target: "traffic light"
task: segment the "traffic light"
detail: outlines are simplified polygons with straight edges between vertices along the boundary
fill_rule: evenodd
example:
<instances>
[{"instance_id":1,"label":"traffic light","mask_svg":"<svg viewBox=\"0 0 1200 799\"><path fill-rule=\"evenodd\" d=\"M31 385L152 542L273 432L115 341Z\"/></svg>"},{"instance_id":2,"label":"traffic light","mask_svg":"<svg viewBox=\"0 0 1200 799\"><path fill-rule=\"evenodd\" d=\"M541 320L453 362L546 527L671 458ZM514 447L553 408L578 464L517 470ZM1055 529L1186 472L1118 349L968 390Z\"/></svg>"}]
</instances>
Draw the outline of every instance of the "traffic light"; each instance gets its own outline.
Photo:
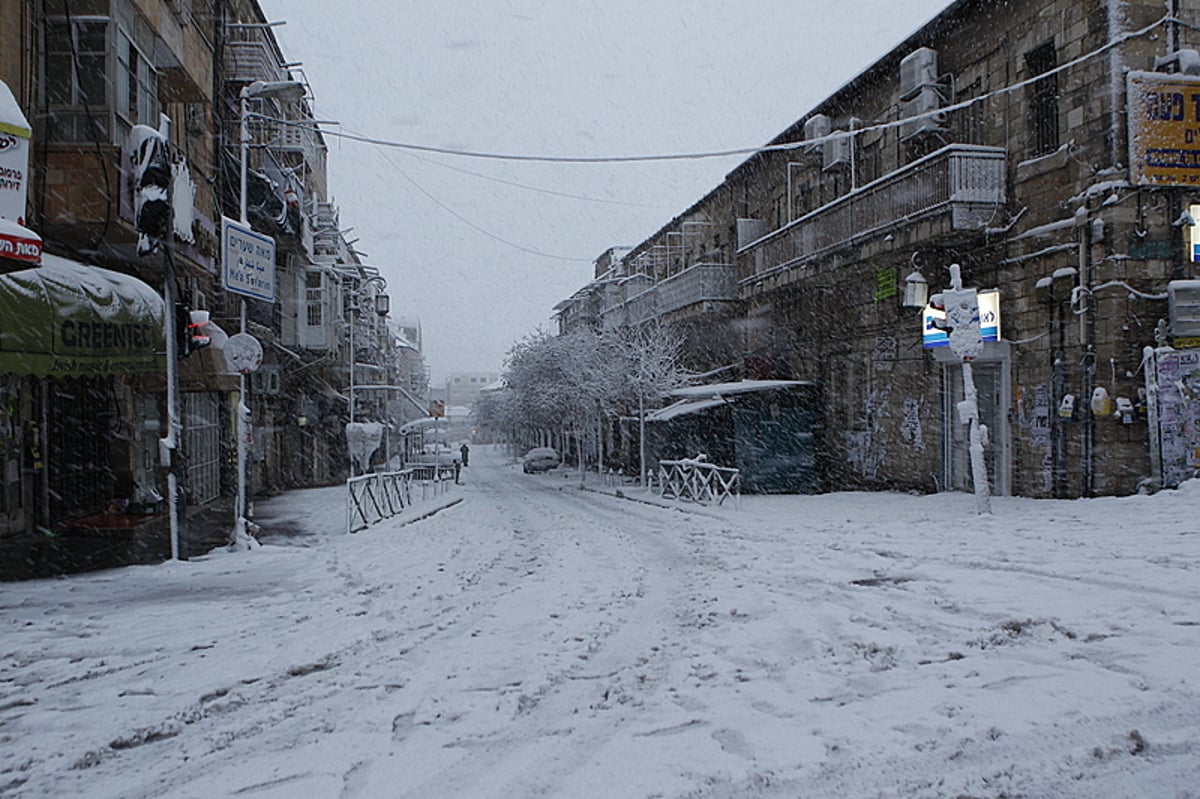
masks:
<instances>
[{"instance_id":1,"label":"traffic light","mask_svg":"<svg viewBox=\"0 0 1200 799\"><path fill-rule=\"evenodd\" d=\"M207 327L210 320L210 312L206 310L192 310L184 303L177 303L175 317L177 358L182 359L194 351L210 345L212 339Z\"/></svg>"},{"instance_id":2,"label":"traffic light","mask_svg":"<svg viewBox=\"0 0 1200 799\"><path fill-rule=\"evenodd\" d=\"M135 229L142 235L138 245L139 254L148 254L158 242L169 235L171 227L171 204L170 200L171 170L166 137L158 131L145 125L136 125L130 131L131 156L134 167Z\"/></svg>"},{"instance_id":3,"label":"traffic light","mask_svg":"<svg viewBox=\"0 0 1200 799\"><path fill-rule=\"evenodd\" d=\"M211 339L207 329L210 319L210 312L206 310L194 310L189 313L188 330L188 342L189 350L193 351L211 345Z\"/></svg>"}]
</instances>

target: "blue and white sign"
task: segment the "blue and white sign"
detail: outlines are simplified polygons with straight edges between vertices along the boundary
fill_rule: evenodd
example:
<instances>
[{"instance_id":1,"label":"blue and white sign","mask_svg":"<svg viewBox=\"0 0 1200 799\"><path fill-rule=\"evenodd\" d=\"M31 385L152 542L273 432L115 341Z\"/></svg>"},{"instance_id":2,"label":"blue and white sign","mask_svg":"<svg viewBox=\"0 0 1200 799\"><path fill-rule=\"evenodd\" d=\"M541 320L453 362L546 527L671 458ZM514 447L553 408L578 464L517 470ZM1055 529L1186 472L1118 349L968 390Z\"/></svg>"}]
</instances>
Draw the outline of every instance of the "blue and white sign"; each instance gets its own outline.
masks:
<instances>
[{"instance_id":1,"label":"blue and white sign","mask_svg":"<svg viewBox=\"0 0 1200 799\"><path fill-rule=\"evenodd\" d=\"M977 294L979 317L979 328L982 340L986 342L998 342L1001 336L1000 323L1000 306L999 291L995 289L980 290ZM923 348L948 347L950 343L947 331L937 326L934 321L947 318L945 312L926 305L922 314L923 324Z\"/></svg>"},{"instance_id":2,"label":"blue and white sign","mask_svg":"<svg viewBox=\"0 0 1200 799\"><path fill-rule=\"evenodd\" d=\"M223 285L226 291L273 303L275 299L275 243L273 238L254 231L247 225L223 216L222 221L222 249Z\"/></svg>"}]
</instances>

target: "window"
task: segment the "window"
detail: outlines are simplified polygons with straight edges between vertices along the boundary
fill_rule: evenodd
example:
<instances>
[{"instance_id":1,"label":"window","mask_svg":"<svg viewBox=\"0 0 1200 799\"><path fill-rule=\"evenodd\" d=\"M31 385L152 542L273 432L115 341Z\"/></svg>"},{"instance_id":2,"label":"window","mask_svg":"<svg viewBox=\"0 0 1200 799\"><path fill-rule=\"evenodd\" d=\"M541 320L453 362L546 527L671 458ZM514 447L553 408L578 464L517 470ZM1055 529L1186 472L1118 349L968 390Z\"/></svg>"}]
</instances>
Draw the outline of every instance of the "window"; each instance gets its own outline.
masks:
<instances>
[{"instance_id":1,"label":"window","mask_svg":"<svg viewBox=\"0 0 1200 799\"><path fill-rule=\"evenodd\" d=\"M321 272L315 270L311 270L306 273L306 324L311 327L320 327L323 323L323 311L324 299L323 276Z\"/></svg>"},{"instance_id":2,"label":"window","mask_svg":"<svg viewBox=\"0 0 1200 799\"><path fill-rule=\"evenodd\" d=\"M1057 73L1038 79L1030 89L1028 123L1028 147L1030 156L1040 156L1054 152L1059 146L1058 97ZM1056 55L1053 42L1049 42L1034 49L1026 55L1026 64L1031 74L1035 76L1051 72L1057 65Z\"/></svg>"},{"instance_id":3,"label":"window","mask_svg":"<svg viewBox=\"0 0 1200 799\"><path fill-rule=\"evenodd\" d=\"M309 327L320 327L323 323L323 307L321 299L321 290L307 289L306 322Z\"/></svg>"},{"instance_id":4,"label":"window","mask_svg":"<svg viewBox=\"0 0 1200 799\"><path fill-rule=\"evenodd\" d=\"M964 108L956 114L959 132L959 140L965 143L980 145L985 143L985 134L987 122L986 115L987 101L977 101ZM983 93L982 84L982 79L978 78L968 85L957 90L955 94L955 102L962 102L970 98L978 98Z\"/></svg>"},{"instance_id":5,"label":"window","mask_svg":"<svg viewBox=\"0 0 1200 799\"><path fill-rule=\"evenodd\" d=\"M64 19L48 20L45 26L44 92L50 110L49 137L61 141L108 141L107 42L108 20L101 18L74 18L70 24Z\"/></svg>"},{"instance_id":6,"label":"window","mask_svg":"<svg viewBox=\"0 0 1200 799\"><path fill-rule=\"evenodd\" d=\"M118 37L118 60L116 80L116 111L129 125L142 124L158 127L157 76L150 63L123 30Z\"/></svg>"},{"instance_id":7,"label":"window","mask_svg":"<svg viewBox=\"0 0 1200 799\"><path fill-rule=\"evenodd\" d=\"M858 186L864 185L881 177L883 172L881 140L878 139L870 143L863 144L856 165Z\"/></svg>"}]
</instances>

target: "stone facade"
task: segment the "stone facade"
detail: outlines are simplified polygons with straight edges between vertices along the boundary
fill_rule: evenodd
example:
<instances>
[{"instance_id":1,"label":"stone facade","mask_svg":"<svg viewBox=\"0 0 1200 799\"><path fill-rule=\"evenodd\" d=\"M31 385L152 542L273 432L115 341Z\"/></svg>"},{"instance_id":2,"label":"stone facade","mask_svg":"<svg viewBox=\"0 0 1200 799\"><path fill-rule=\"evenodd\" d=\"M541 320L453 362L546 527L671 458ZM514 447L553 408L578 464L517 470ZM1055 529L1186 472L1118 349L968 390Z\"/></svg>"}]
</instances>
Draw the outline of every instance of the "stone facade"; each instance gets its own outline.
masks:
<instances>
[{"instance_id":1,"label":"stone facade","mask_svg":"<svg viewBox=\"0 0 1200 799\"><path fill-rule=\"evenodd\" d=\"M924 349L922 311L902 305L907 277L917 272L934 292L948 288L948 265L960 263L965 286L999 290L1002 340L988 344L974 367L991 439L987 460L993 492L1039 497L1132 493L1156 475L1145 403L1144 347L1154 346L1169 281L1196 277L1177 221L1191 197L1183 188L1131 183L1125 72L1171 68L1170 52L1200 48L1200 3L1177 3L1178 26L1165 17L1163 4L1088 0L1018 0L1002 4L961 0L815 107L730 174L724 183L628 253L623 269L649 278L643 294L602 312L601 324L638 324L654 317L700 327L707 335L690 337L691 367L700 373L736 365L745 377L812 380L822 387L827 488L970 489L971 481L954 404L961 398L961 370L947 348ZM707 260L734 270L737 287L716 306L712 301L662 309L667 281ZM1123 418L1088 402L1097 388L1131 401L1138 411ZM1075 399L1074 413L1058 412L1068 395Z\"/></svg>"},{"instance_id":2,"label":"stone facade","mask_svg":"<svg viewBox=\"0 0 1200 799\"><path fill-rule=\"evenodd\" d=\"M170 118L168 156L195 189L191 204L176 202L192 218L191 235L167 235L175 301L187 308L210 310L214 343L245 329L263 344L263 366L242 384L216 346L179 357L180 419L174 468L189 514L223 518L219 523L198 523L181 543L184 556L227 539L231 519L226 508L236 493L236 411L242 401L251 408L254 431L247 471L250 497L294 487L330 484L344 478L350 468L344 427L351 414L349 385L356 385L356 420L404 421L387 407L393 396L377 386L414 385L411 372L425 373L418 345L402 344L388 332L385 303L375 303L386 282L353 251L326 196L326 150L301 73L292 73L257 0L16 0L0 8L0 75L33 129L25 219L63 269L104 269L160 300L152 328L162 338L168 263L161 247L147 255L138 254L130 131L137 124L159 129L160 114ZM166 467L159 462L159 440L168 430L166 360L177 355L159 342L149 365L136 373L118 358L89 364L95 374L47 373L30 349L14 348L11 327L0 330L0 349L12 355L0 380L0 464L0 556L17 566L3 577L95 567L78 529L110 530L119 521L124 537L150 536L154 546L131 548L137 558L162 556ZM222 216L240 217L241 123L245 118L252 147L248 147L247 219L256 232L275 240L275 300L251 299L224 288L218 240ZM37 267L0 257L0 275ZM242 116L242 89L261 83ZM58 308L46 312L53 328Z\"/></svg>"}]
</instances>

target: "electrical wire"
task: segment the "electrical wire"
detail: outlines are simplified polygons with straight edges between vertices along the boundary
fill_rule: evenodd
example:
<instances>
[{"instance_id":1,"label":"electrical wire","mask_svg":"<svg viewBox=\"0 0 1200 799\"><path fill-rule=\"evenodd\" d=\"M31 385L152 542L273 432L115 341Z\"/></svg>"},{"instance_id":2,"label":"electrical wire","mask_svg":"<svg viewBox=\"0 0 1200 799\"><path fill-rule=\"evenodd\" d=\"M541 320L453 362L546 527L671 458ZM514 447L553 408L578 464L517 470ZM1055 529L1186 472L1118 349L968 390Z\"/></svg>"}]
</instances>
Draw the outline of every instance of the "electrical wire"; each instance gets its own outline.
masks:
<instances>
[{"instance_id":1,"label":"electrical wire","mask_svg":"<svg viewBox=\"0 0 1200 799\"><path fill-rule=\"evenodd\" d=\"M850 136L885 130L911 124L915 121L965 109L977 103L1007 95L1082 64L1128 41L1145 36L1166 23L1183 23L1172 16L1166 16L1140 29L1126 33L1085 54L1029 78L966 100L893 121L872 124L848 132L842 131L824 136L774 144L706 151L608 156L562 156L490 152L442 147L386 139L344 131L322 130L323 135L387 148L491 160L569 164L629 163L708 159L773 152L786 152ZM304 125L303 121L285 122L283 124Z\"/></svg>"},{"instance_id":2,"label":"electrical wire","mask_svg":"<svg viewBox=\"0 0 1200 799\"><path fill-rule=\"evenodd\" d=\"M586 196L537 187L488 175L448 164L410 152L406 154L412 158L452 171L486 180L492 182L537 193L584 201L618 206L640 208L660 208L656 205L645 203L637 203Z\"/></svg>"},{"instance_id":3,"label":"electrical wire","mask_svg":"<svg viewBox=\"0 0 1200 799\"><path fill-rule=\"evenodd\" d=\"M491 160L569 164L633 163L707 159L772 152L785 152L867 132L881 131L909 124L916 120L943 115L1022 89L1084 63L1126 42L1146 35L1164 24L1180 21L1168 15L1140 29L1126 33L1085 54L1032 77L963 101L895 121L877 123L847 132L783 143L705 151L612 156L557 156L488 152L442 147L390 140L346 130L321 130L321 135L373 145L388 164L430 201L462 223L493 240L530 254L565 262L588 263L593 259L562 256L544 252L509 240L482 227L453 209L419 183L386 154L385 148L406 151L412 156L445 168L523 189L590 201L628 204L545 190L465 170L413 155L418 152ZM272 119L285 126L312 128L312 123L304 120Z\"/></svg>"},{"instance_id":4,"label":"electrical wire","mask_svg":"<svg viewBox=\"0 0 1200 799\"><path fill-rule=\"evenodd\" d=\"M379 149L381 157L422 194L433 203L459 221L476 231L498 242L526 253L560 261L580 263L591 263L593 259L563 256L544 252L506 239L473 222L446 204L419 183L391 159L385 151Z\"/></svg>"}]
</instances>

